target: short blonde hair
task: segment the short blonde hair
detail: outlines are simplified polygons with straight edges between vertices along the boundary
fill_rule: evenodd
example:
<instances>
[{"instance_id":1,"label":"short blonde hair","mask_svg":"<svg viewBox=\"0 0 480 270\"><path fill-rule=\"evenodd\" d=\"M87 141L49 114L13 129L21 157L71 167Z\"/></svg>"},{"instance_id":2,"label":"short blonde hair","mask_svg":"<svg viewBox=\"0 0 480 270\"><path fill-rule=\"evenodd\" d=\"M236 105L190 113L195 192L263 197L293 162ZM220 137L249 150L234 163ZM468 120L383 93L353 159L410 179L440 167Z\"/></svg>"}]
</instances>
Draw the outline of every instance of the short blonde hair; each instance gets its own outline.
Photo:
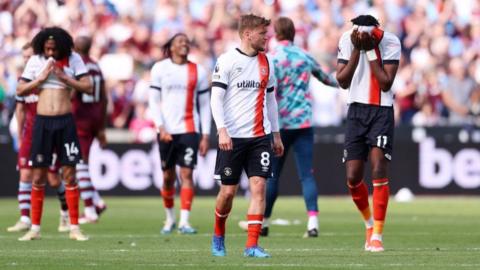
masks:
<instances>
[{"instance_id":1,"label":"short blonde hair","mask_svg":"<svg viewBox=\"0 0 480 270\"><path fill-rule=\"evenodd\" d=\"M256 28L260 26L269 26L271 22L272 21L263 17L252 14L248 14L240 16L239 31L240 37L244 32L246 30L250 30Z\"/></svg>"}]
</instances>

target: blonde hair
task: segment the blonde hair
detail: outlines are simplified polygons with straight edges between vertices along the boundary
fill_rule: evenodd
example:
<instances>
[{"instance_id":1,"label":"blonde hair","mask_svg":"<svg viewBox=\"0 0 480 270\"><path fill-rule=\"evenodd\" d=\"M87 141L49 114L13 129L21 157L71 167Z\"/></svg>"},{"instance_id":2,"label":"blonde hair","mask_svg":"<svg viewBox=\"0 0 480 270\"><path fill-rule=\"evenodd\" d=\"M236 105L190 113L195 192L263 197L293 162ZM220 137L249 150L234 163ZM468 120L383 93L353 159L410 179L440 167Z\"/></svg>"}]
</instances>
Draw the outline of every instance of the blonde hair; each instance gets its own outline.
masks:
<instances>
[{"instance_id":1,"label":"blonde hair","mask_svg":"<svg viewBox=\"0 0 480 270\"><path fill-rule=\"evenodd\" d=\"M250 30L256 28L260 26L269 26L271 22L272 21L263 17L252 14L245 14L247 15L242 15L240 18L239 29L239 33L241 37L245 30Z\"/></svg>"}]
</instances>

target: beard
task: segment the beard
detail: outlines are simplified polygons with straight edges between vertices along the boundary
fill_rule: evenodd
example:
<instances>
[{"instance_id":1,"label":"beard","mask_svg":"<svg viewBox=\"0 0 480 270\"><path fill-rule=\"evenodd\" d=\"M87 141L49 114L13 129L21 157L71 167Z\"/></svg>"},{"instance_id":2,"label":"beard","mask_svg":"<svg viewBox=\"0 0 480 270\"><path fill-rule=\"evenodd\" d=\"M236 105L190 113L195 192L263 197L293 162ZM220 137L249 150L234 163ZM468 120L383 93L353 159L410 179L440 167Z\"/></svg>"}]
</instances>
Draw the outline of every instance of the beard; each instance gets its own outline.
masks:
<instances>
[{"instance_id":1,"label":"beard","mask_svg":"<svg viewBox=\"0 0 480 270\"><path fill-rule=\"evenodd\" d=\"M265 44L252 44L252 48L253 48L257 51L263 52L264 50L265 52Z\"/></svg>"}]
</instances>

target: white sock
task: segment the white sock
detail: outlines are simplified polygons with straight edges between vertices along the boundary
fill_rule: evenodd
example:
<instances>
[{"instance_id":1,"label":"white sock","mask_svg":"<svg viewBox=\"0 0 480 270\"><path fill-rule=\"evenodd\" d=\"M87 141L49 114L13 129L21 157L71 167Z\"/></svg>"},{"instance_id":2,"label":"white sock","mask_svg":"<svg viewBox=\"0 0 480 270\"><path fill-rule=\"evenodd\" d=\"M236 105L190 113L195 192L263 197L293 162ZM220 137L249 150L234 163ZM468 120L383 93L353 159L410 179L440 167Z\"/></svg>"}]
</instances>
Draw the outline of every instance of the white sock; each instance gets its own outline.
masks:
<instances>
[{"instance_id":1,"label":"white sock","mask_svg":"<svg viewBox=\"0 0 480 270\"><path fill-rule=\"evenodd\" d=\"M103 200L100 196L99 192L96 189L93 193L93 202L95 206L98 206L103 207L105 204Z\"/></svg>"},{"instance_id":2,"label":"white sock","mask_svg":"<svg viewBox=\"0 0 480 270\"><path fill-rule=\"evenodd\" d=\"M184 226L189 225L189 217L190 211L188 210L183 210L183 208L180 212L180 216L179 227L180 227Z\"/></svg>"},{"instance_id":3,"label":"white sock","mask_svg":"<svg viewBox=\"0 0 480 270\"><path fill-rule=\"evenodd\" d=\"M21 216L20 219L21 222L25 223L30 224L31 222L30 218L27 216Z\"/></svg>"},{"instance_id":4,"label":"white sock","mask_svg":"<svg viewBox=\"0 0 480 270\"><path fill-rule=\"evenodd\" d=\"M85 207L84 210L85 216L91 219L98 219L98 216L96 212L95 206L87 206L89 207Z\"/></svg>"},{"instance_id":5,"label":"white sock","mask_svg":"<svg viewBox=\"0 0 480 270\"><path fill-rule=\"evenodd\" d=\"M171 224L175 222L175 214L173 206L172 208L165 208L166 218L166 222Z\"/></svg>"},{"instance_id":6,"label":"white sock","mask_svg":"<svg viewBox=\"0 0 480 270\"><path fill-rule=\"evenodd\" d=\"M269 227L269 219L271 218L268 218L264 217L263 220L262 227Z\"/></svg>"},{"instance_id":7,"label":"white sock","mask_svg":"<svg viewBox=\"0 0 480 270\"><path fill-rule=\"evenodd\" d=\"M31 230L36 232L40 232L40 225L32 225L31 228Z\"/></svg>"},{"instance_id":8,"label":"white sock","mask_svg":"<svg viewBox=\"0 0 480 270\"><path fill-rule=\"evenodd\" d=\"M61 210L60 211L60 215L63 217L69 217L68 209L67 211Z\"/></svg>"},{"instance_id":9,"label":"white sock","mask_svg":"<svg viewBox=\"0 0 480 270\"><path fill-rule=\"evenodd\" d=\"M71 232L73 230L79 230L79 225L75 225L71 224L70 227Z\"/></svg>"},{"instance_id":10,"label":"white sock","mask_svg":"<svg viewBox=\"0 0 480 270\"><path fill-rule=\"evenodd\" d=\"M365 225L367 229L372 228L374 223L372 216L369 220L364 220Z\"/></svg>"},{"instance_id":11,"label":"white sock","mask_svg":"<svg viewBox=\"0 0 480 270\"><path fill-rule=\"evenodd\" d=\"M318 216L314 215L316 216L311 215L313 216L309 216L308 220L307 229L310 230L314 229L318 229Z\"/></svg>"},{"instance_id":12,"label":"white sock","mask_svg":"<svg viewBox=\"0 0 480 270\"><path fill-rule=\"evenodd\" d=\"M372 233L371 241L376 240L380 241L381 243L382 241L382 235L380 234L374 233L373 235Z\"/></svg>"}]
</instances>

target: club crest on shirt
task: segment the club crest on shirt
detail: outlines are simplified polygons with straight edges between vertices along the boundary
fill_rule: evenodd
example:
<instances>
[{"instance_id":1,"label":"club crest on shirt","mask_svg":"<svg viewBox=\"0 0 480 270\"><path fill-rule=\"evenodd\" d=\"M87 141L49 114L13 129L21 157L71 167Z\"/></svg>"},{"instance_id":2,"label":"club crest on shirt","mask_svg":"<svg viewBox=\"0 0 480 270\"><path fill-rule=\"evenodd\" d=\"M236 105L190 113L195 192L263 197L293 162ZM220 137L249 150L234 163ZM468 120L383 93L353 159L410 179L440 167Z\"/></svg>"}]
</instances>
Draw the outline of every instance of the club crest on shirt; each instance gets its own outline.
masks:
<instances>
[{"instance_id":1,"label":"club crest on shirt","mask_svg":"<svg viewBox=\"0 0 480 270\"><path fill-rule=\"evenodd\" d=\"M260 70L261 75L268 75L268 71L267 68L263 67L261 67Z\"/></svg>"}]
</instances>

